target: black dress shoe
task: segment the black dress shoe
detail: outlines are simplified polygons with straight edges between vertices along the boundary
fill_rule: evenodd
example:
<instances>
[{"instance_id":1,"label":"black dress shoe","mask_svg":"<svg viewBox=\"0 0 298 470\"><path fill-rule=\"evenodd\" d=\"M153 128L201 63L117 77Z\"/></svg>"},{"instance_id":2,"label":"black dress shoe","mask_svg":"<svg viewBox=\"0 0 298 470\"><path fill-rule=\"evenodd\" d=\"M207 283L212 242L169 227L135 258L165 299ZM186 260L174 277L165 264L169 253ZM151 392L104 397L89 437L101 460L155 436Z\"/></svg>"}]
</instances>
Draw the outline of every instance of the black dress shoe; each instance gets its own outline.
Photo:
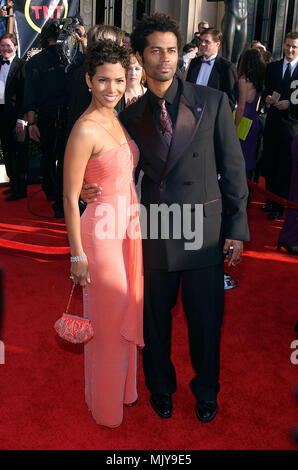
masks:
<instances>
[{"instance_id":1,"label":"black dress shoe","mask_svg":"<svg viewBox=\"0 0 298 470\"><path fill-rule=\"evenodd\" d=\"M269 203L267 203L260 209L264 212L272 212L273 208L273 205Z\"/></svg>"},{"instance_id":2,"label":"black dress shoe","mask_svg":"<svg viewBox=\"0 0 298 470\"><path fill-rule=\"evenodd\" d=\"M282 212L278 211L274 211L269 214L268 214L267 218L270 220L274 220L279 219L282 217Z\"/></svg>"},{"instance_id":3,"label":"black dress shoe","mask_svg":"<svg viewBox=\"0 0 298 470\"><path fill-rule=\"evenodd\" d=\"M12 193L11 195L6 198L5 197L5 201L9 202L12 201L16 201L20 199L25 198L27 197L27 193L21 193L23 194L16 193Z\"/></svg>"},{"instance_id":4,"label":"black dress shoe","mask_svg":"<svg viewBox=\"0 0 298 470\"><path fill-rule=\"evenodd\" d=\"M155 394L155 393L151 395L150 402L155 412L161 417L165 419L171 418L173 410L172 398L170 394Z\"/></svg>"},{"instance_id":5,"label":"black dress shoe","mask_svg":"<svg viewBox=\"0 0 298 470\"><path fill-rule=\"evenodd\" d=\"M206 423L212 421L215 417L217 413L218 409L217 402L215 401L206 401L202 400L197 402L195 409L196 413L197 416L200 421Z\"/></svg>"},{"instance_id":6,"label":"black dress shoe","mask_svg":"<svg viewBox=\"0 0 298 470\"><path fill-rule=\"evenodd\" d=\"M12 188L9 188L3 191L3 193L4 195L9 194L11 194L13 192Z\"/></svg>"},{"instance_id":7,"label":"black dress shoe","mask_svg":"<svg viewBox=\"0 0 298 470\"><path fill-rule=\"evenodd\" d=\"M280 251L281 251L281 247L285 248L288 252L289 254L298 255L298 246L289 245L288 243L282 241L278 241L277 250Z\"/></svg>"}]
</instances>

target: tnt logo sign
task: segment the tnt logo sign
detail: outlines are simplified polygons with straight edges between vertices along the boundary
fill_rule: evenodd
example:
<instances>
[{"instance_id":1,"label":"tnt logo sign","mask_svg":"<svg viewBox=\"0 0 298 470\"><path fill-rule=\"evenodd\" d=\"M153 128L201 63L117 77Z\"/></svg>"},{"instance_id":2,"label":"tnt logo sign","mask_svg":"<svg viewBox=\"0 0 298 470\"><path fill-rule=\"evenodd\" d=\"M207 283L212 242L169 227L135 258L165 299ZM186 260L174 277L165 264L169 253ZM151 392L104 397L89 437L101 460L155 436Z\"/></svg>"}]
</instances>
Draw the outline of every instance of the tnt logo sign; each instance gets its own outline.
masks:
<instances>
[{"instance_id":1,"label":"tnt logo sign","mask_svg":"<svg viewBox=\"0 0 298 470\"><path fill-rule=\"evenodd\" d=\"M43 1L37 0L26 0L24 12L27 21L32 28L40 34L42 27L49 18L58 20L67 17L68 9L68 0L47 0Z\"/></svg>"},{"instance_id":2,"label":"tnt logo sign","mask_svg":"<svg viewBox=\"0 0 298 470\"><path fill-rule=\"evenodd\" d=\"M3 364L5 364L5 347L3 342L1 340L0 343L0 365Z\"/></svg>"}]
</instances>

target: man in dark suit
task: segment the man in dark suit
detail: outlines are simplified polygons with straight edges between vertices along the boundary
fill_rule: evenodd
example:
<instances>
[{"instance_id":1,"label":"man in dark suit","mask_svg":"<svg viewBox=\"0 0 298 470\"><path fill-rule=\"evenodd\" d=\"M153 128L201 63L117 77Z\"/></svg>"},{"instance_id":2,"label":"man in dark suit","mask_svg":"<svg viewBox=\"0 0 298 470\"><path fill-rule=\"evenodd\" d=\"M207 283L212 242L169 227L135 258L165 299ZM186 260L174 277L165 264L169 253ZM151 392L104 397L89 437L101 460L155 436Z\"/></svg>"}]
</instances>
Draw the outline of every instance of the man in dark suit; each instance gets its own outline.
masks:
<instances>
[{"instance_id":1,"label":"man in dark suit","mask_svg":"<svg viewBox=\"0 0 298 470\"><path fill-rule=\"evenodd\" d=\"M52 205L55 218L63 218L63 163L66 140L68 109L70 94L71 82L74 72L83 62L83 56L80 51L77 51L71 63L67 65L61 60L56 44L61 30L59 23L55 20L48 20L41 32L41 39L42 51L32 57L26 62L25 69L26 76L25 87L25 98L24 103L28 118L28 131L30 139L40 142L42 153L41 161L42 183L42 188L49 202L54 201ZM36 122L36 113L38 116Z\"/></svg>"},{"instance_id":2,"label":"man in dark suit","mask_svg":"<svg viewBox=\"0 0 298 470\"><path fill-rule=\"evenodd\" d=\"M229 263L236 264L240 261L243 243L249 237L246 217L247 189L244 161L228 101L224 93L185 82L175 75L182 38L179 25L165 14L156 14L138 21L131 36L132 44L139 62L145 69L148 87L146 94L120 114L120 119L140 149L139 169L143 172L141 186L142 220L148 215L142 228L144 265L144 334L143 365L146 383L151 393L150 404L161 418L170 418L172 414L172 395L176 389L175 369L171 361L171 309L175 306L181 283L182 302L187 317L191 358L195 376L191 382L191 388L197 400L196 413L199 421L210 422L217 413L217 394L219 390L219 357L220 335L224 301L223 278L224 255L232 245L234 249ZM152 212L156 207L161 209L161 224ZM159 235L146 238L152 228ZM190 229L196 232L189 237ZM195 234L201 231L201 237Z\"/></svg>"},{"instance_id":3,"label":"man in dark suit","mask_svg":"<svg viewBox=\"0 0 298 470\"><path fill-rule=\"evenodd\" d=\"M270 106L268 112L264 131L263 146L264 144L263 157L263 174L266 180L266 187L269 191L287 199L289 189L291 169L291 158L285 156L291 154L282 147L281 131L280 133L283 118L287 118L290 106L290 96L293 91L291 84L293 81L298 80L298 32L291 32L286 35L283 48L284 50L284 58L268 64L266 71L264 96L266 104ZM262 208L264 212L269 212L268 216L269 220L274 220L282 216L283 206L269 200L266 205Z\"/></svg>"},{"instance_id":4,"label":"man in dark suit","mask_svg":"<svg viewBox=\"0 0 298 470\"><path fill-rule=\"evenodd\" d=\"M187 81L201 85L206 86L220 90L226 93L232 110L234 109L237 99L237 92L238 86L237 71L235 65L230 62L226 59L218 55L218 52L222 42L222 33L214 28L208 28L203 31L200 37L199 56L193 59L190 63L186 78Z\"/></svg>"},{"instance_id":5,"label":"man in dark suit","mask_svg":"<svg viewBox=\"0 0 298 470\"><path fill-rule=\"evenodd\" d=\"M27 175L28 157L27 146L28 142L26 137L23 117L24 115L23 101L24 91L24 62L17 57L17 40L14 34L6 33L0 37L0 51L1 55L0 68L0 137L6 171L10 181L10 189L4 192L11 193L6 199L6 201L13 201L27 196Z\"/></svg>"},{"instance_id":6,"label":"man in dark suit","mask_svg":"<svg viewBox=\"0 0 298 470\"><path fill-rule=\"evenodd\" d=\"M186 78L190 82L220 90L226 93L228 97L230 106L233 111L235 107L238 95L238 83L236 66L226 59L218 55L218 52L223 40L223 36L221 32L213 28L209 28L201 33L199 49L199 56L191 61ZM231 289L238 286L238 282L231 275L225 272L224 275L225 289Z\"/></svg>"}]
</instances>

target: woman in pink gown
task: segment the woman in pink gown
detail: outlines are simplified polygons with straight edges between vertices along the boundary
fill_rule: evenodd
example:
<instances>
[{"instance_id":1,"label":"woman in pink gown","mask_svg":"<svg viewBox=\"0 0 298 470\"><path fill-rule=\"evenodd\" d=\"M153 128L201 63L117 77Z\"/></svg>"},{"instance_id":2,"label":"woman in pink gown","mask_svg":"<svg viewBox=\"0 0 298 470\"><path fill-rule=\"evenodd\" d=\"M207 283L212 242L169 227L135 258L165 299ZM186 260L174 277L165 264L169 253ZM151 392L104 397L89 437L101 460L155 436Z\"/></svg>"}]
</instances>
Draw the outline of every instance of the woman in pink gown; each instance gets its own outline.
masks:
<instances>
[{"instance_id":1,"label":"woman in pink gown","mask_svg":"<svg viewBox=\"0 0 298 470\"><path fill-rule=\"evenodd\" d=\"M75 282L83 286L84 313L91 321L95 335L85 346L85 396L87 405L97 423L110 427L119 427L123 418L123 405L132 405L137 399L137 347L143 347L142 315L143 311L143 278L141 236L138 214L138 205L133 180L134 172L138 159L138 149L114 114L114 109L125 91L127 70L129 66L129 54L126 49L110 41L100 41L87 52L87 69L86 80L92 94L91 104L75 124L67 143L64 165L64 208L72 259L71 272ZM101 188L101 193L95 202L89 204L80 221L78 200L83 181L97 183Z\"/></svg>"}]
</instances>

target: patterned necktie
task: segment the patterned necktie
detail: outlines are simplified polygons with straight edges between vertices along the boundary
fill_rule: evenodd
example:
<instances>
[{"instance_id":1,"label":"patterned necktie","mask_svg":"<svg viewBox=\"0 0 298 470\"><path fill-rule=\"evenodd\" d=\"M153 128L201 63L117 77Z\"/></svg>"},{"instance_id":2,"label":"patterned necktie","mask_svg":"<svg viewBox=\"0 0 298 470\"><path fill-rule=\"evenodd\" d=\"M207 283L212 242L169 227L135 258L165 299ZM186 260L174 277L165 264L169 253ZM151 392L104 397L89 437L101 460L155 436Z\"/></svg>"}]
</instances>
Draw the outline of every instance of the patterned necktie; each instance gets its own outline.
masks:
<instances>
[{"instance_id":1,"label":"patterned necktie","mask_svg":"<svg viewBox=\"0 0 298 470\"><path fill-rule=\"evenodd\" d=\"M164 98L158 101L158 104L161 108L160 119L160 125L162 134L165 138L169 146L171 141L173 131L172 126L172 122L170 117L167 111Z\"/></svg>"},{"instance_id":2,"label":"patterned necktie","mask_svg":"<svg viewBox=\"0 0 298 470\"><path fill-rule=\"evenodd\" d=\"M282 82L282 86L283 92L285 92L289 90L291 81L291 67L290 62L288 62L286 70L284 74L284 76Z\"/></svg>"}]
</instances>

